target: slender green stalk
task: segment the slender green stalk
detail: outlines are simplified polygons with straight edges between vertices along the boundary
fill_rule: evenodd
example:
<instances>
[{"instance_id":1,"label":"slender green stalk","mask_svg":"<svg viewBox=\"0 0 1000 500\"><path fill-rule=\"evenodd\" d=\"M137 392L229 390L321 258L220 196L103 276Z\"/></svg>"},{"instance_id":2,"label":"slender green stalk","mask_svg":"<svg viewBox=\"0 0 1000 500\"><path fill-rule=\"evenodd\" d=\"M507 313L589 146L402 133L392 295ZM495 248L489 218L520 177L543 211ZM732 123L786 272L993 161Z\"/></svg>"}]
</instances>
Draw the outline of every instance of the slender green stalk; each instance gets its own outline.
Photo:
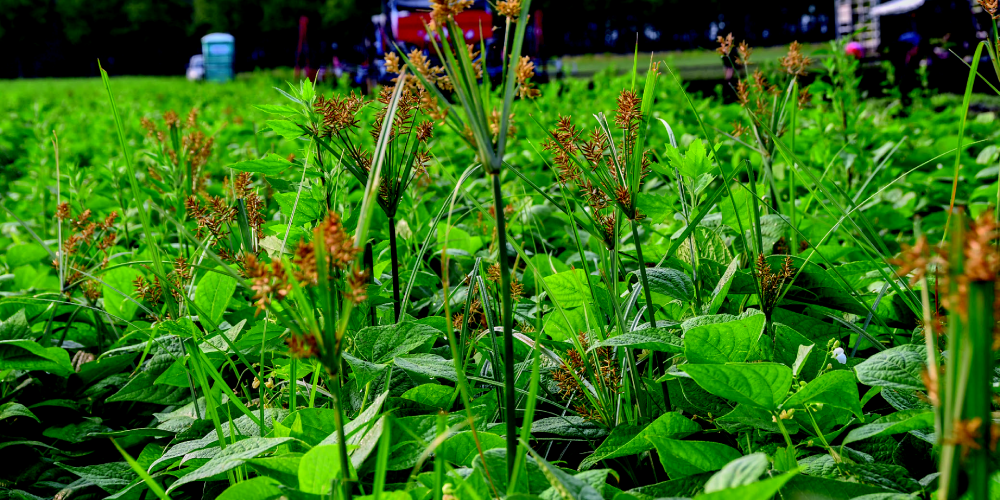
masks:
<instances>
[{"instance_id":1,"label":"slender green stalk","mask_svg":"<svg viewBox=\"0 0 1000 500\"><path fill-rule=\"evenodd\" d=\"M289 411L295 411L297 407L296 405L297 383L297 358L293 356L290 359L290 368L289 399Z\"/></svg>"},{"instance_id":2,"label":"slender green stalk","mask_svg":"<svg viewBox=\"0 0 1000 500\"><path fill-rule=\"evenodd\" d=\"M397 245L397 235L395 225L395 217L388 217L389 227L389 241L392 272L393 297L394 303L394 321L398 323L400 321L401 307L399 274L400 270Z\"/></svg>"},{"instance_id":3,"label":"slender green stalk","mask_svg":"<svg viewBox=\"0 0 1000 500\"><path fill-rule=\"evenodd\" d=\"M969 284L967 338L964 343L971 351L970 373L964 405L964 420L979 423L979 437L975 439L979 447L965 446L968 454L965 458L963 466L969 477L969 491L973 500L985 500L990 498L991 464L989 448L992 418L991 412L993 367L993 332L995 324L993 311L995 282L991 281L976 281Z\"/></svg>"},{"instance_id":4,"label":"slender green stalk","mask_svg":"<svg viewBox=\"0 0 1000 500\"><path fill-rule=\"evenodd\" d=\"M494 207L496 216L498 240L499 262L501 270L501 293L503 312L502 317L503 327L504 359L505 407L508 478L513 475L517 445L515 373L514 367L515 363L513 344L512 325L512 300L510 286L510 272L507 257L507 242L505 229L504 206L499 174L495 172L490 174L492 179L494 195Z\"/></svg>"},{"instance_id":5,"label":"slender green stalk","mask_svg":"<svg viewBox=\"0 0 1000 500\"><path fill-rule=\"evenodd\" d=\"M334 375L336 382L335 390L331 391L334 416L341 467L341 480L339 484L341 491L340 498L343 500L351 500L351 487L350 462L348 454L346 438L344 432L344 415L342 406L340 400L343 387L341 375L342 371L338 370L336 375Z\"/></svg>"}]
</instances>

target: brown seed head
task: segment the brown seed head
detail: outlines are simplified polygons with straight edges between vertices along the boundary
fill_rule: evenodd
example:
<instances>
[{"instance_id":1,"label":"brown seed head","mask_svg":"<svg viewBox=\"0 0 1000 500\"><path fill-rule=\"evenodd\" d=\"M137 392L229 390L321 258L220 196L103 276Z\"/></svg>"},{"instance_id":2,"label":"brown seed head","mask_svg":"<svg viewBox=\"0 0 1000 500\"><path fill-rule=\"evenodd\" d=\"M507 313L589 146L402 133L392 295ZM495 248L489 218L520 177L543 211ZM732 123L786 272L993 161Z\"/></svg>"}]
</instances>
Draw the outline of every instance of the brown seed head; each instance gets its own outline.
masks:
<instances>
[{"instance_id":1,"label":"brown seed head","mask_svg":"<svg viewBox=\"0 0 1000 500\"><path fill-rule=\"evenodd\" d=\"M811 63L811 59L801 53L801 46L797 41L793 41L790 45L787 55L781 59L781 64L787 73L797 76L805 75L806 69Z\"/></svg>"},{"instance_id":2,"label":"brown seed head","mask_svg":"<svg viewBox=\"0 0 1000 500\"><path fill-rule=\"evenodd\" d=\"M716 52L722 57L727 57L730 53L732 49L734 39L732 33L729 33L725 38L721 36L717 36L716 42L720 45L716 48Z\"/></svg>"},{"instance_id":3,"label":"brown seed head","mask_svg":"<svg viewBox=\"0 0 1000 500\"><path fill-rule=\"evenodd\" d=\"M516 22L521 10L521 0L502 0L497 3L497 9L498 13Z\"/></svg>"}]
</instances>

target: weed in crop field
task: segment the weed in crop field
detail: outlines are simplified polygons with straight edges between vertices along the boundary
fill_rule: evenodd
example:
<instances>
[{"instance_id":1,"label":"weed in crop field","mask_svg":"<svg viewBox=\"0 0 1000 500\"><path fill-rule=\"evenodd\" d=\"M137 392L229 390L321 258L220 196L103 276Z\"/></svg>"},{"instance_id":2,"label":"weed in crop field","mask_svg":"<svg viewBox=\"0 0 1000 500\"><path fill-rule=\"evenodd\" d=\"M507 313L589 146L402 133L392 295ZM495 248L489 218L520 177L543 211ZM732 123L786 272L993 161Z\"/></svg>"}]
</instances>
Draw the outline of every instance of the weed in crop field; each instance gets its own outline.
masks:
<instances>
[{"instance_id":1,"label":"weed in crop field","mask_svg":"<svg viewBox=\"0 0 1000 500\"><path fill-rule=\"evenodd\" d=\"M16 458L0 474L1 495L17 498L407 498L440 500L502 498L987 498L996 492L994 409L1000 151L995 145L997 99L971 94L980 59L972 60L965 96L920 94L904 114L897 98L873 100L857 92L858 67L835 43L824 53L807 54L795 43L779 61L759 61L747 44L722 36L719 56L734 58L733 104L689 93L667 65L634 57L631 74L534 84L532 64L519 53L531 5L525 0L498 3L505 22L501 84L494 88L479 69L487 50L449 37L466 1L435 1L432 48L386 57L396 81L369 97L304 81L288 85L257 75L220 86L147 78L3 83L0 100L0 447ZM824 64L815 83L802 83L811 57ZM985 51L995 67L995 28Z\"/></svg>"}]
</instances>

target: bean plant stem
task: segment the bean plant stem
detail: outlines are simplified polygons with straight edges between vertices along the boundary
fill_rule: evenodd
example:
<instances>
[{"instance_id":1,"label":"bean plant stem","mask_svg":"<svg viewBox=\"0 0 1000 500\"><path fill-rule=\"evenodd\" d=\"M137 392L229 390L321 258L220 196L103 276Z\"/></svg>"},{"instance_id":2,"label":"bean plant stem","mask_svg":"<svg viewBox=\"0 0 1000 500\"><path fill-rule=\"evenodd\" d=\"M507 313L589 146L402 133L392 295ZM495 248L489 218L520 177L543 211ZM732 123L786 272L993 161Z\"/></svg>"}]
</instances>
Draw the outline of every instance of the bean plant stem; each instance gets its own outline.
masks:
<instances>
[{"instance_id":1,"label":"bean plant stem","mask_svg":"<svg viewBox=\"0 0 1000 500\"><path fill-rule=\"evenodd\" d=\"M395 225L395 217L388 217L389 227L389 241L392 271L393 298L394 302L394 319L397 324L400 320L401 308L400 288L399 275L400 270L397 246L397 235Z\"/></svg>"},{"instance_id":2,"label":"bean plant stem","mask_svg":"<svg viewBox=\"0 0 1000 500\"><path fill-rule=\"evenodd\" d=\"M514 460L517 450L516 401L513 339L512 334L512 302L510 292L510 273L507 256L507 242L505 229L504 208L500 178L497 172L491 173L494 195L494 206L497 225L498 243L498 257L501 273L501 293L503 312L502 318L503 326L504 361L505 407L508 478L513 475Z\"/></svg>"}]
</instances>

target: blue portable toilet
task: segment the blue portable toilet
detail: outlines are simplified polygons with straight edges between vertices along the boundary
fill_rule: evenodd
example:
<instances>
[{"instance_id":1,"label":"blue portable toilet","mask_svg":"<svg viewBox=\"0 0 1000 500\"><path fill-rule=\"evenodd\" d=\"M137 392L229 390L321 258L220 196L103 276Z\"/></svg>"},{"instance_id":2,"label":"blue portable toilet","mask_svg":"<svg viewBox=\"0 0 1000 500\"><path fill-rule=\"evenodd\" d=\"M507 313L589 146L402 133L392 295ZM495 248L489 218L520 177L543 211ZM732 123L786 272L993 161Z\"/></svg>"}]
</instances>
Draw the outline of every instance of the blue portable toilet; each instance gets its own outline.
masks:
<instances>
[{"instance_id":1,"label":"blue portable toilet","mask_svg":"<svg viewBox=\"0 0 1000 500\"><path fill-rule=\"evenodd\" d=\"M204 57L205 79L209 81L222 82L232 80L233 76L233 65L235 46L234 37L227 33L212 33L201 38L203 55Z\"/></svg>"}]
</instances>

